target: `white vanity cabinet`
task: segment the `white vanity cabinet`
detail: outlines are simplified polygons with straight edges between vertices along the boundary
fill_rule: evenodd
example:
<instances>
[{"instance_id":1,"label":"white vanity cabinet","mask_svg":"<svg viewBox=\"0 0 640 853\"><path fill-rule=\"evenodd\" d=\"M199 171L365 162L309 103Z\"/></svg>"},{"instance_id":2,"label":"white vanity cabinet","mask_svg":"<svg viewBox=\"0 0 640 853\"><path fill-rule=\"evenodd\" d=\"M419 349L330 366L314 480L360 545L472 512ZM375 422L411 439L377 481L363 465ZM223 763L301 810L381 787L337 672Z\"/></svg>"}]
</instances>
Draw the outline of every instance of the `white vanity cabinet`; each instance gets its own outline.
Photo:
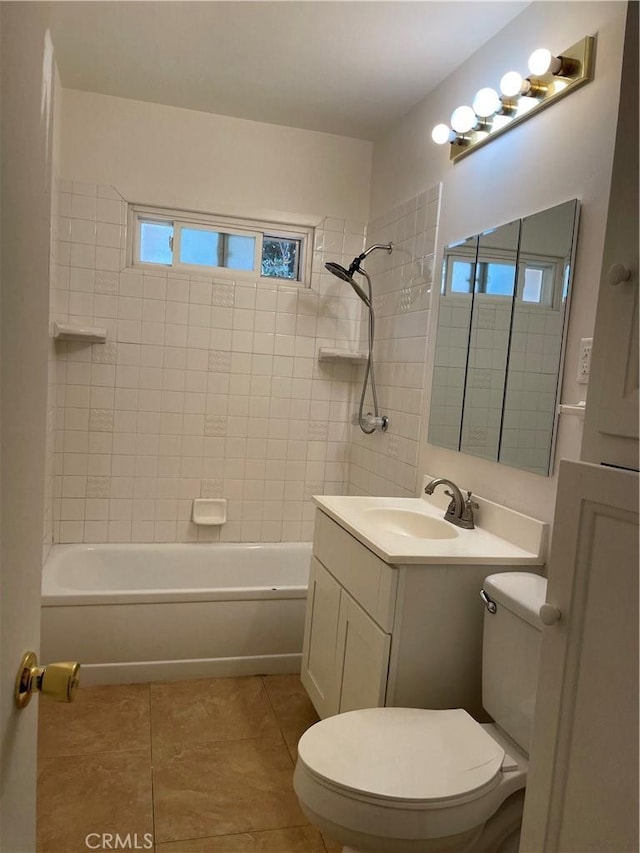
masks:
<instances>
[{"instance_id":1,"label":"white vanity cabinet","mask_svg":"<svg viewBox=\"0 0 640 853\"><path fill-rule=\"evenodd\" d=\"M308 594L301 679L321 718L364 707L393 706L439 708L463 707L475 715L481 715L481 663L483 606L479 595L483 579L492 572L522 570L522 565L458 565L418 564L392 565L383 561L319 508L316 513L313 553ZM540 570L530 565L526 570Z\"/></svg>"}]
</instances>

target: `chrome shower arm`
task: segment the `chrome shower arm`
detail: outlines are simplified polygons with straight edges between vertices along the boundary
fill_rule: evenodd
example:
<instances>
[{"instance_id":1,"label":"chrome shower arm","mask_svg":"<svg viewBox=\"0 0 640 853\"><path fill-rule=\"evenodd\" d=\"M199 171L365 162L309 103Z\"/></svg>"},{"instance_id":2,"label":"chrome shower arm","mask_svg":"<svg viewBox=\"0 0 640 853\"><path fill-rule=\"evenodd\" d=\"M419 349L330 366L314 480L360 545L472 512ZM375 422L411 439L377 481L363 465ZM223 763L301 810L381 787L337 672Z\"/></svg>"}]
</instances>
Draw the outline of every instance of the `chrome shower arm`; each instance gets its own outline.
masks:
<instances>
[{"instance_id":1,"label":"chrome shower arm","mask_svg":"<svg viewBox=\"0 0 640 853\"><path fill-rule=\"evenodd\" d=\"M389 255L393 249L393 245L391 242L387 244L375 244L365 249L363 253L359 257L359 259L362 260L368 256L372 251L380 249L385 249Z\"/></svg>"},{"instance_id":2,"label":"chrome shower arm","mask_svg":"<svg viewBox=\"0 0 640 853\"><path fill-rule=\"evenodd\" d=\"M360 268L360 264L372 251L380 249L385 249L389 255L393 249L393 245L391 242L387 244L375 244L367 248L358 256L353 260L348 270L348 275L352 277L355 272L361 272Z\"/></svg>"}]
</instances>

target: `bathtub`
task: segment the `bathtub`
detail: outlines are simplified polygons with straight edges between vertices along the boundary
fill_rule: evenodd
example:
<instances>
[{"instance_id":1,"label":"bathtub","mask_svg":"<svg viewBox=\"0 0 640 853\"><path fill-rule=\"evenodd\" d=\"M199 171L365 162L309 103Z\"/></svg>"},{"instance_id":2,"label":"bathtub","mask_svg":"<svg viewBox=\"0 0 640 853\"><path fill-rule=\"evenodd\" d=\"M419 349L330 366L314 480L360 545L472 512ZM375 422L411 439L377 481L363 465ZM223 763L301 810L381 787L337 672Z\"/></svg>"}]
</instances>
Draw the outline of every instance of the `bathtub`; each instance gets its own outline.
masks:
<instances>
[{"instance_id":1,"label":"bathtub","mask_svg":"<svg viewBox=\"0 0 640 853\"><path fill-rule=\"evenodd\" d=\"M210 544L162 544L57 545L52 548L43 568L41 656L42 661L79 660L83 684L110 684L207 677L300 672L311 543Z\"/></svg>"}]
</instances>

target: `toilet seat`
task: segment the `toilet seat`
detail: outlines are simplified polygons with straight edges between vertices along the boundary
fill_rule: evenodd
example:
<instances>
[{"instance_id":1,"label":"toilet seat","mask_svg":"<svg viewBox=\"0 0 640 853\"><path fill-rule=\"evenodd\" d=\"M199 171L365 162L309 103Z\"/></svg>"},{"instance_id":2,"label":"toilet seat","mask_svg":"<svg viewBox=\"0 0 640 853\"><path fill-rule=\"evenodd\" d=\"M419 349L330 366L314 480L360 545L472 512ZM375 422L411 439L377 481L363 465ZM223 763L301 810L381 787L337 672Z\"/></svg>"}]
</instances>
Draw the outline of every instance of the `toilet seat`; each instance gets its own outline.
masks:
<instances>
[{"instance_id":1,"label":"toilet seat","mask_svg":"<svg viewBox=\"0 0 640 853\"><path fill-rule=\"evenodd\" d=\"M354 832L369 832L376 836L415 839L440 838L481 826L511 793L525 786L527 765L525 757L519 755L514 763L510 744L507 756L503 739L495 736L492 726L482 726L463 710L432 710L397 708L373 708L340 714L323 720L305 732L298 744L298 760L294 777L294 787L307 816L319 826L325 818Z\"/></svg>"},{"instance_id":2,"label":"toilet seat","mask_svg":"<svg viewBox=\"0 0 640 853\"><path fill-rule=\"evenodd\" d=\"M298 744L298 757L313 775L339 789L376 801L388 801L397 805L440 808L451 802L481 795L496 784L505 755L504 749L463 709L431 710L407 708L372 708L349 712L325 719L307 731Z\"/></svg>"}]
</instances>

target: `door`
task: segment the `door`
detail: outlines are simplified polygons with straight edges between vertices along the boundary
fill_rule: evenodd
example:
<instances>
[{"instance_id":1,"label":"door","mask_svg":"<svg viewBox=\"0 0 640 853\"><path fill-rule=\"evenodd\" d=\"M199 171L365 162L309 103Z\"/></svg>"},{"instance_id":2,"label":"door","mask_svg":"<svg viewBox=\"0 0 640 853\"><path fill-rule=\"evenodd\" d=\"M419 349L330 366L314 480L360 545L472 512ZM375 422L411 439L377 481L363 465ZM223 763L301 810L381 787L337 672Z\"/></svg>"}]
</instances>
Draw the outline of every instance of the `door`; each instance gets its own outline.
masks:
<instances>
[{"instance_id":1,"label":"door","mask_svg":"<svg viewBox=\"0 0 640 853\"><path fill-rule=\"evenodd\" d=\"M35 851L35 808L37 700L18 712L13 696L16 673L24 651L38 651L43 527L48 337L50 203L51 192L50 153L53 77L53 55L46 25L47 3L2 3L0 9L1 55L1 207L0 344L1 348L0 401L1 474L0 585L0 774L0 850L18 853Z\"/></svg>"},{"instance_id":2,"label":"door","mask_svg":"<svg viewBox=\"0 0 640 853\"><path fill-rule=\"evenodd\" d=\"M581 458L597 463L605 461L623 467L638 469L639 349L638 312L639 304L638 203L638 3L630 2L628 6L619 111L602 269L594 335L592 365L589 387Z\"/></svg>"},{"instance_id":3,"label":"door","mask_svg":"<svg viewBox=\"0 0 640 853\"><path fill-rule=\"evenodd\" d=\"M374 707L384 706L386 693L390 647L390 635L385 633L343 589L341 595L337 648L340 659L340 679L339 712Z\"/></svg>"},{"instance_id":4,"label":"door","mask_svg":"<svg viewBox=\"0 0 640 853\"><path fill-rule=\"evenodd\" d=\"M560 620L543 629L537 699L534 721L531 768L527 784L520 851L524 853L633 853L638 850L638 500L639 474L590 464L565 461L561 462L549 570L547 602L560 611Z\"/></svg>"},{"instance_id":5,"label":"door","mask_svg":"<svg viewBox=\"0 0 640 853\"><path fill-rule=\"evenodd\" d=\"M341 592L341 586L316 558L312 558L310 571L302 664L301 679L321 719L338 712L339 681L340 675L340 656L338 650L338 632Z\"/></svg>"}]
</instances>

